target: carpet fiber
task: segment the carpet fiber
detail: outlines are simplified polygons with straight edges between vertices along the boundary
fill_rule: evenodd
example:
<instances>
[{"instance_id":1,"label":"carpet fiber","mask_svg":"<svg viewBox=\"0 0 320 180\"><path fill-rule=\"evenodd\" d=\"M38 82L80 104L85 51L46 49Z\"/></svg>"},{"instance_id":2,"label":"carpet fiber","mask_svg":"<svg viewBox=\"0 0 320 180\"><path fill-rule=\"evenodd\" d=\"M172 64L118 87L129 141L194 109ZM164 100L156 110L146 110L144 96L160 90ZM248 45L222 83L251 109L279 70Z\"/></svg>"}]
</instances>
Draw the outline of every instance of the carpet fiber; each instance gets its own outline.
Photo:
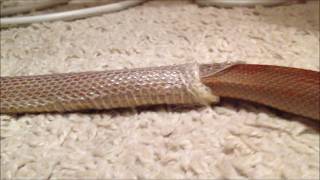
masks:
<instances>
[{"instance_id":1,"label":"carpet fiber","mask_svg":"<svg viewBox=\"0 0 320 180\"><path fill-rule=\"evenodd\" d=\"M14 116L1 115L1 178L42 178L63 179L114 178L168 178L172 179L195 178L253 178L278 178L319 179L319 129L316 124L306 119L284 113L259 105L231 100L223 100L220 104L209 107L196 108L167 106L106 111L85 113L49 114ZM1 76L28 75L96 70L104 70L179 64L188 62L209 63L241 60L250 63L270 64L319 70L319 2L277 7L236 8L228 9L209 7L200 7L188 1L151 1L143 5L119 12L70 22L53 22L1 30Z\"/></svg>"}]
</instances>

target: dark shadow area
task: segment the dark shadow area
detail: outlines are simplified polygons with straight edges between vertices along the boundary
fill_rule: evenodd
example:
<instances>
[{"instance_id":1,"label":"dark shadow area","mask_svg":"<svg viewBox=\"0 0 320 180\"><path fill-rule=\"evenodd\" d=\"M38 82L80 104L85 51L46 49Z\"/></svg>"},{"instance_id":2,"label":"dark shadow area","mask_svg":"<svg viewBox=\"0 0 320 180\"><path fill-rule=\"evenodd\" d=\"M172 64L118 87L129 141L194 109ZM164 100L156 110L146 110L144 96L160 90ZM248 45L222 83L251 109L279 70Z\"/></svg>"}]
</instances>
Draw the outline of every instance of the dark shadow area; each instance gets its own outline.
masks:
<instances>
[{"instance_id":1,"label":"dark shadow area","mask_svg":"<svg viewBox=\"0 0 320 180\"><path fill-rule=\"evenodd\" d=\"M260 17L261 21L279 26L280 27L295 28L307 34L311 31L314 32L319 30L319 1L309 1L304 3L303 2L289 3L284 5L269 7L261 8L257 8L253 9L253 14Z\"/></svg>"},{"instance_id":2,"label":"dark shadow area","mask_svg":"<svg viewBox=\"0 0 320 180\"><path fill-rule=\"evenodd\" d=\"M245 109L248 111L253 111L252 108L253 106L261 112L268 113L272 115L277 116L286 120L291 121L296 121L304 124L310 128L318 132L320 132L320 121L318 120L308 118L278 110L267 106L252 102L242 100L238 100L226 98L223 98L218 105L223 106L231 106L236 108L237 109Z\"/></svg>"},{"instance_id":3,"label":"dark shadow area","mask_svg":"<svg viewBox=\"0 0 320 180\"><path fill-rule=\"evenodd\" d=\"M280 27L278 28L285 27L291 27L296 28L303 32L307 34L311 31L319 31L319 1L295 0L286 2L275 5L269 6L262 6L264 7L259 6L255 7L256 6L244 6L226 7L212 6L213 7L221 9L226 9L233 10L239 8L245 8L249 9L246 15L253 16L258 16L259 20L271 25L276 25ZM207 8L211 6L208 6L203 6L199 5L199 7L203 8ZM234 15L237 16L237 14Z\"/></svg>"},{"instance_id":4,"label":"dark shadow area","mask_svg":"<svg viewBox=\"0 0 320 180\"><path fill-rule=\"evenodd\" d=\"M270 12L266 9L257 10L254 12L258 15L261 15L261 20L270 24L275 24L281 26L289 27L293 27L298 29L301 30L305 30L305 33L308 33L308 31L319 31L319 1L308 1L310 2L302 3L292 4L285 6L270 7ZM298 14L294 14L291 9L294 9L299 12Z\"/></svg>"}]
</instances>

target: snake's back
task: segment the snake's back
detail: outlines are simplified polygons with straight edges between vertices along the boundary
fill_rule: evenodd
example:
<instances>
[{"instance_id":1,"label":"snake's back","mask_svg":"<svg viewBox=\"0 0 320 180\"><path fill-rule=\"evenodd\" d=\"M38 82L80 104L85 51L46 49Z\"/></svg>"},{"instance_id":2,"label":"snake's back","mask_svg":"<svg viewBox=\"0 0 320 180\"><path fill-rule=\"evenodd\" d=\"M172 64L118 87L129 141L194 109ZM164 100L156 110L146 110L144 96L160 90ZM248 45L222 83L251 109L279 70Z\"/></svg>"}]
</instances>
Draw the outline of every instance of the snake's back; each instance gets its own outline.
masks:
<instances>
[{"instance_id":1,"label":"snake's back","mask_svg":"<svg viewBox=\"0 0 320 180\"><path fill-rule=\"evenodd\" d=\"M61 74L32 76L10 77L1 77L1 113L26 113L49 112L60 112L75 111L93 109L107 109L127 107L132 107L144 105L167 104L202 104L207 100L200 97L207 93L209 102L211 98L213 101L215 97L207 92L206 87L200 83L198 66L191 64L186 65L146 68L123 70L116 70L97 72L69 73Z\"/></svg>"},{"instance_id":2,"label":"snake's back","mask_svg":"<svg viewBox=\"0 0 320 180\"><path fill-rule=\"evenodd\" d=\"M58 112L76 111L92 109L106 109L141 106L146 105L173 104L207 104L218 101L219 97L229 97L239 99L247 100L266 105L288 112L319 120L320 118L320 80L319 72L293 68L285 67L262 65L238 64L215 64L207 65L189 64L148 68L117 70L98 72L92 72L57 74L49 75L10 77L1 77L1 113L25 113Z\"/></svg>"},{"instance_id":3,"label":"snake's back","mask_svg":"<svg viewBox=\"0 0 320 180\"><path fill-rule=\"evenodd\" d=\"M203 83L211 87L212 93L218 96L246 100L270 106L280 110L319 120L320 118L320 76L319 72L295 68L266 65L240 64L236 64L211 76L203 77L202 79Z\"/></svg>"}]
</instances>

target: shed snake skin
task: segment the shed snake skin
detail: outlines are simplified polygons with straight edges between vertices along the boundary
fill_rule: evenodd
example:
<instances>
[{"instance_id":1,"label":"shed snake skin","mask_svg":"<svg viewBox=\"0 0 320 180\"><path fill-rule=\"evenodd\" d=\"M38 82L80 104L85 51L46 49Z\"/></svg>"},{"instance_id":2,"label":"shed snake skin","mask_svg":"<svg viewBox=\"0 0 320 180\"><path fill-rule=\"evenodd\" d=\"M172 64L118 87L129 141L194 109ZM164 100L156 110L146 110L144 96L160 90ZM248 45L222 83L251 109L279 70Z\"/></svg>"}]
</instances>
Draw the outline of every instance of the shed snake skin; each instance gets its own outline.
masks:
<instances>
[{"instance_id":1,"label":"shed snake skin","mask_svg":"<svg viewBox=\"0 0 320 180\"><path fill-rule=\"evenodd\" d=\"M315 71L276 66L233 63L223 63L221 64L188 64L124 70L116 70L96 72L69 73L61 74L29 76L7 77L1 77L1 104L0 112L6 114L57 112L66 112L93 109L106 109L166 104L208 104L218 102L220 97L226 97L251 101L269 106L284 111L320 121L320 73Z\"/></svg>"}]
</instances>

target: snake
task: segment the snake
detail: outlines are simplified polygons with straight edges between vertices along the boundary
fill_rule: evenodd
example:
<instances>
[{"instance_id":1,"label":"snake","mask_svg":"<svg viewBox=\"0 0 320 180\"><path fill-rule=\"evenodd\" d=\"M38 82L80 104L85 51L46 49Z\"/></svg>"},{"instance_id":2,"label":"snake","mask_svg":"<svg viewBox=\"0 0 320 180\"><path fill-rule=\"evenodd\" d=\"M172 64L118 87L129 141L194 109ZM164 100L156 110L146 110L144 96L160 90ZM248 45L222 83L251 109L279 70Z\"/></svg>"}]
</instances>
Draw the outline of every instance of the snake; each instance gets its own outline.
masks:
<instances>
[{"instance_id":1,"label":"snake","mask_svg":"<svg viewBox=\"0 0 320 180\"><path fill-rule=\"evenodd\" d=\"M126 69L114 70L79 72L41 75L21 76L2 76L0 80L1 84L0 105L0 114L50 113L59 113L92 110L126 108L142 106L165 105L173 104L178 105L208 105L218 103L221 98L229 98L247 101L260 104L286 112L316 120L320 120L320 72L297 68L271 65L249 64L238 62L207 64L190 63L175 65Z\"/></svg>"}]
</instances>

